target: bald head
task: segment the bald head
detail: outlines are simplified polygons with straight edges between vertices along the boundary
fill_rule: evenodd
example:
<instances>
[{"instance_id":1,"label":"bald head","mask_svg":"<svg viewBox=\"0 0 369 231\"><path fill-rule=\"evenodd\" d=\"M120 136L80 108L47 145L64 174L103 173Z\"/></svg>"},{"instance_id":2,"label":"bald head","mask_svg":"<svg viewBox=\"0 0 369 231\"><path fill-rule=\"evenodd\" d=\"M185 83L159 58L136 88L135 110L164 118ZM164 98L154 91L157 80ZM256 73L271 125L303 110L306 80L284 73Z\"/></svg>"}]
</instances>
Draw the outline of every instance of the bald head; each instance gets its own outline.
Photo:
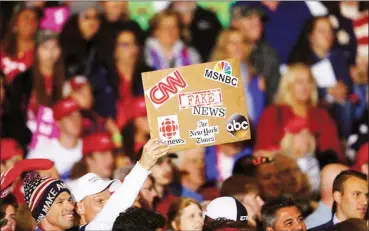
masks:
<instances>
[{"instance_id":1,"label":"bald head","mask_svg":"<svg viewBox=\"0 0 369 231\"><path fill-rule=\"evenodd\" d=\"M324 167L321 171L320 176L320 192L322 200L326 200L333 201L332 190L332 188L333 182L337 175L343 171L349 169L346 165L338 164L334 163L336 164L329 164Z\"/></svg>"}]
</instances>

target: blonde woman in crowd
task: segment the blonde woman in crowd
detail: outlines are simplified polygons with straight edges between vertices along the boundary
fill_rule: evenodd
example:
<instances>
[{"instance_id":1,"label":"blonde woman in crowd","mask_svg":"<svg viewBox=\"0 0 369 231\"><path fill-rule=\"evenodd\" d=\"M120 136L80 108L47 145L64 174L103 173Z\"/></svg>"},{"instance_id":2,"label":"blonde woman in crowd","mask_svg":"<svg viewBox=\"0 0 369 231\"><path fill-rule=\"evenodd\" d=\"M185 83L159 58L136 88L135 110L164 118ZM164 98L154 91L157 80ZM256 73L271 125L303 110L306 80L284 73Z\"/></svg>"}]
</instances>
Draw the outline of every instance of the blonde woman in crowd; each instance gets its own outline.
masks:
<instances>
[{"instance_id":1,"label":"blonde woman in crowd","mask_svg":"<svg viewBox=\"0 0 369 231\"><path fill-rule=\"evenodd\" d=\"M264 149L273 146L279 146L281 140L284 133L283 131L287 123L292 119L297 117L306 121L309 129L317 140L317 149L322 152L333 152L341 162L346 160L341 149L336 126L334 122L327 112L323 109L318 107L318 94L316 85L309 67L300 63L289 66L287 71L281 80L275 103L267 108L263 113L258 124L257 133L256 149Z\"/></svg>"},{"instance_id":2,"label":"blonde woman in crowd","mask_svg":"<svg viewBox=\"0 0 369 231\"><path fill-rule=\"evenodd\" d=\"M265 105L265 82L263 78L254 74L253 68L250 66L249 59L251 50L251 46L247 42L243 34L239 31L235 29L227 29L222 31L218 38L217 42L210 60L214 61L226 59L233 58L240 60L241 64L241 73L245 91L246 104L248 108L248 114L251 120L255 127L260 117Z\"/></svg>"}]
</instances>

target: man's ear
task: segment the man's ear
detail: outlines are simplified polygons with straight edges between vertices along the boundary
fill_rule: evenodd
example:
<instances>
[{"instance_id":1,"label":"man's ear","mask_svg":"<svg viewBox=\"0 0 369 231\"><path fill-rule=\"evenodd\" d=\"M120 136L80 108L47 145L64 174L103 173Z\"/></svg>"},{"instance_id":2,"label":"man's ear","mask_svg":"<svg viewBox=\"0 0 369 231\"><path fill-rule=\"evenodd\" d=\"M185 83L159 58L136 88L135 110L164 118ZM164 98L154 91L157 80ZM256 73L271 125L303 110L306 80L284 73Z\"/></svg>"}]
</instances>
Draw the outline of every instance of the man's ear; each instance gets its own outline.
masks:
<instances>
[{"instance_id":1,"label":"man's ear","mask_svg":"<svg viewBox=\"0 0 369 231\"><path fill-rule=\"evenodd\" d=\"M85 157L85 161L87 165L87 166L91 166L93 159L92 155L93 156L92 152L91 154L90 154Z\"/></svg>"},{"instance_id":2,"label":"man's ear","mask_svg":"<svg viewBox=\"0 0 369 231\"><path fill-rule=\"evenodd\" d=\"M179 228L176 223L176 221L172 221L171 224L174 229L175 230L179 230Z\"/></svg>"},{"instance_id":3,"label":"man's ear","mask_svg":"<svg viewBox=\"0 0 369 231\"><path fill-rule=\"evenodd\" d=\"M266 231L273 231L275 230L271 227L266 227Z\"/></svg>"},{"instance_id":4,"label":"man's ear","mask_svg":"<svg viewBox=\"0 0 369 231\"><path fill-rule=\"evenodd\" d=\"M333 194L333 198L336 203L340 204L342 199L342 195L341 192L337 191L336 190Z\"/></svg>"},{"instance_id":5,"label":"man's ear","mask_svg":"<svg viewBox=\"0 0 369 231\"><path fill-rule=\"evenodd\" d=\"M75 211L76 209L77 214L81 216L85 214L85 207L83 203L84 202L77 202L75 206Z\"/></svg>"}]
</instances>

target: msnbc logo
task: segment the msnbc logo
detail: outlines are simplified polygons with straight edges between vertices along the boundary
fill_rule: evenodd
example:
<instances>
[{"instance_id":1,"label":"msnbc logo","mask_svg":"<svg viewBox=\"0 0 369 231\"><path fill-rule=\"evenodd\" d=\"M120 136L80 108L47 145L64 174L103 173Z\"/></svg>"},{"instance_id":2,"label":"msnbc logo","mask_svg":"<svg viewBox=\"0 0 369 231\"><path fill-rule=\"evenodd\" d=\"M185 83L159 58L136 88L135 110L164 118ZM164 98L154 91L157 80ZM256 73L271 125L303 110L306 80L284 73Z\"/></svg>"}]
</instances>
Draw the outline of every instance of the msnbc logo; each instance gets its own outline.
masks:
<instances>
[{"instance_id":1,"label":"msnbc logo","mask_svg":"<svg viewBox=\"0 0 369 231\"><path fill-rule=\"evenodd\" d=\"M211 69L205 68L204 77L211 80L226 84L233 87L237 87L238 83L238 78L233 76L232 75L232 68L230 64L226 61L220 61L215 65L214 69Z\"/></svg>"}]
</instances>

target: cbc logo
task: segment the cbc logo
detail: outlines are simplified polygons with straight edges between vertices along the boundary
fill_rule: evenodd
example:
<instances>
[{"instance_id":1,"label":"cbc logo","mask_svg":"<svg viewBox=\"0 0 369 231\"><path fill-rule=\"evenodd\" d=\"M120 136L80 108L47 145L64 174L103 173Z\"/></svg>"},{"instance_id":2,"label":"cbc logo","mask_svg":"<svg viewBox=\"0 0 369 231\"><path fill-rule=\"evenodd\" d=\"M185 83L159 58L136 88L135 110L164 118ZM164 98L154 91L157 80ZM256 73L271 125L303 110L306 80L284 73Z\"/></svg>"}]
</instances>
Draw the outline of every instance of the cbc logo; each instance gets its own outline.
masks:
<instances>
[{"instance_id":1,"label":"cbc logo","mask_svg":"<svg viewBox=\"0 0 369 231\"><path fill-rule=\"evenodd\" d=\"M246 133L246 132L249 128L249 123L247 119L242 115L238 114L234 114L228 119L227 124L227 131L231 134L236 138L242 138Z\"/></svg>"}]
</instances>

